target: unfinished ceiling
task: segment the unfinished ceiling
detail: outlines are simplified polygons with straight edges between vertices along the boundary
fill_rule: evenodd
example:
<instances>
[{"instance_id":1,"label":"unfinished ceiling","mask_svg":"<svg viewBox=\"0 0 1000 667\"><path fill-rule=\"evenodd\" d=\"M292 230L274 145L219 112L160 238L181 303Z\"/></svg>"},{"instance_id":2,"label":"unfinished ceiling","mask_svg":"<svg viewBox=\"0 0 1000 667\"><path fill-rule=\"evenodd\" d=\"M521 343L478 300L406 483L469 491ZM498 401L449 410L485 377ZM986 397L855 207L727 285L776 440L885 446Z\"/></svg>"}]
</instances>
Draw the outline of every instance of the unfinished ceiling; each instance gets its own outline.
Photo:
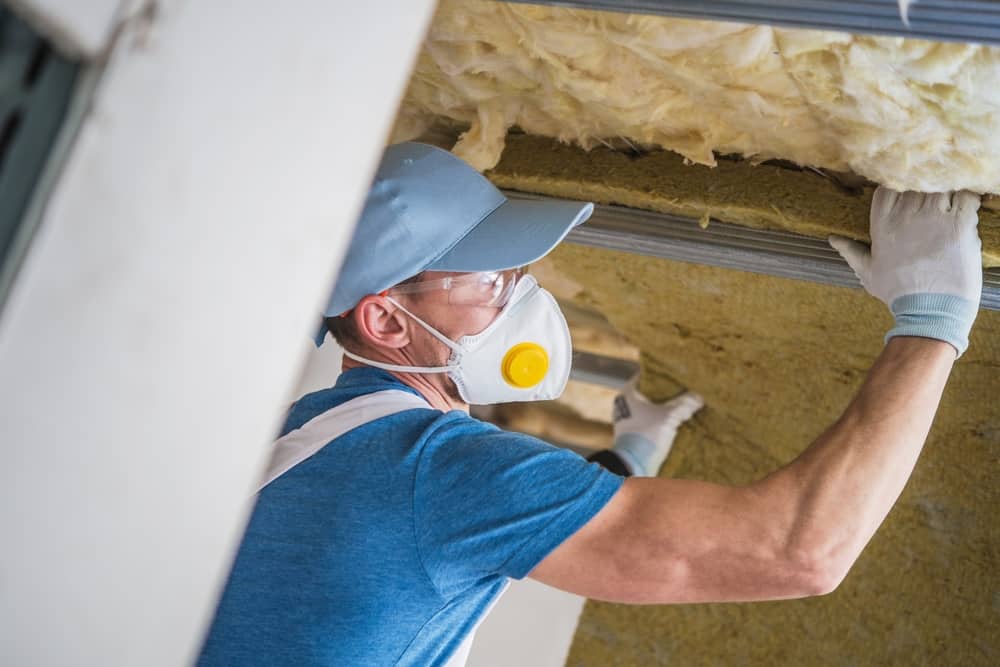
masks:
<instances>
[{"instance_id":1,"label":"unfinished ceiling","mask_svg":"<svg viewBox=\"0 0 1000 667\"><path fill-rule=\"evenodd\" d=\"M994 665L1000 663L1000 524L994 518L1000 499L997 452L1000 447L1000 413L997 376L1000 371L1000 312L981 311L967 352L955 368L922 457L905 492L840 588L828 596L808 600L750 604L631 606L588 601L566 664L599 667L610 665ZM859 289L841 288L564 244L547 257L541 279L562 298L600 313L641 352L641 391L660 401L689 386L704 396L707 406L682 431L661 475L744 485L792 460L838 416L857 389L882 346L882 336L892 325L886 306ZM514 137L491 177L509 187L601 200L610 190L639 207L655 209L664 205L658 197L664 154L630 158L603 148L588 152L534 137ZM536 413L521 422L543 433L573 433L562 421L544 426Z\"/></svg>"},{"instance_id":2,"label":"unfinished ceiling","mask_svg":"<svg viewBox=\"0 0 1000 667\"><path fill-rule=\"evenodd\" d=\"M393 139L410 139L441 123L468 131L454 149L502 187L758 227L786 229L821 238L833 232L865 240L873 181L900 189L1000 191L1000 50L973 46L472 1L442 0L401 111ZM568 665L734 664L856 665L860 664L991 665L1000 663L1000 525L993 519L1000 497L997 483L1000 411L996 400L1000 367L1000 313L981 311L970 347L957 365L921 461L906 492L841 588L814 600L760 604L642 606L587 603ZM892 318L883 304L859 291L563 244L544 265L544 284L580 307L601 314L641 352L642 390L660 400L688 386L705 395L707 407L684 429L662 474L741 484L760 478L800 453L843 409L879 351ZM986 207L980 215L985 265L1000 266L1000 211ZM564 406L600 422L606 405L587 406L574 394ZM571 434L573 429L533 412L524 421L544 422L535 430ZM608 439L606 426L592 437Z\"/></svg>"},{"instance_id":3,"label":"unfinished ceiling","mask_svg":"<svg viewBox=\"0 0 1000 667\"><path fill-rule=\"evenodd\" d=\"M501 154L508 129L515 125L527 132L590 147L613 141L670 149L699 164L715 165L717 154L738 154L756 161L779 158L814 167L854 173L900 190L1000 192L1000 48L810 30L789 29L469 0L442 0L417 66L397 124L396 141L419 136L434 119L444 117L472 126L455 151L479 169L494 167Z\"/></svg>"}]
</instances>

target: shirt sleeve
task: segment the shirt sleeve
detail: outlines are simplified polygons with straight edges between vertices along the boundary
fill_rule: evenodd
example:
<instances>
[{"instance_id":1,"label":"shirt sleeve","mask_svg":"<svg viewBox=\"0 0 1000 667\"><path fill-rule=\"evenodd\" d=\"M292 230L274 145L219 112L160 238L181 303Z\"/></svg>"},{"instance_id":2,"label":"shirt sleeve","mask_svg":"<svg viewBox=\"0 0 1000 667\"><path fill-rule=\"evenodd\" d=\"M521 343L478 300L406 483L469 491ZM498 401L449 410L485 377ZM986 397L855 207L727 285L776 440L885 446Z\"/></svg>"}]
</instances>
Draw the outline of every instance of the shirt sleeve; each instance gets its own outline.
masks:
<instances>
[{"instance_id":1,"label":"shirt sleeve","mask_svg":"<svg viewBox=\"0 0 1000 667\"><path fill-rule=\"evenodd\" d=\"M448 417L427 435L416 467L414 493L414 520L417 544L426 572L442 595L451 596L481 578L498 574L519 579L531 571L541 560L600 511L620 487L624 479L574 453L523 434L502 431L492 425L464 416Z\"/></svg>"}]
</instances>

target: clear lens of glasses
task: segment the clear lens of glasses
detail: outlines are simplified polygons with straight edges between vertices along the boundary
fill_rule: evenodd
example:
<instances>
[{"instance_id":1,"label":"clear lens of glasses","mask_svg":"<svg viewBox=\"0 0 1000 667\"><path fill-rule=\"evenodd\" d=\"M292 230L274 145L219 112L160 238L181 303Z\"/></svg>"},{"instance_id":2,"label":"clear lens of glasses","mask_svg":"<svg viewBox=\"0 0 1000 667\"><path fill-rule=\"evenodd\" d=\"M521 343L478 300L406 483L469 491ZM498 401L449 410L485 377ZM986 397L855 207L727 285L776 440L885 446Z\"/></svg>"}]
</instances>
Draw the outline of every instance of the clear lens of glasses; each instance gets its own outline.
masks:
<instances>
[{"instance_id":1,"label":"clear lens of glasses","mask_svg":"<svg viewBox=\"0 0 1000 667\"><path fill-rule=\"evenodd\" d=\"M503 307L508 302L519 277L525 273L523 268L472 273L438 279L432 279L391 288L387 293L392 294L414 293L442 289L448 290L449 303L455 304L494 307Z\"/></svg>"}]
</instances>

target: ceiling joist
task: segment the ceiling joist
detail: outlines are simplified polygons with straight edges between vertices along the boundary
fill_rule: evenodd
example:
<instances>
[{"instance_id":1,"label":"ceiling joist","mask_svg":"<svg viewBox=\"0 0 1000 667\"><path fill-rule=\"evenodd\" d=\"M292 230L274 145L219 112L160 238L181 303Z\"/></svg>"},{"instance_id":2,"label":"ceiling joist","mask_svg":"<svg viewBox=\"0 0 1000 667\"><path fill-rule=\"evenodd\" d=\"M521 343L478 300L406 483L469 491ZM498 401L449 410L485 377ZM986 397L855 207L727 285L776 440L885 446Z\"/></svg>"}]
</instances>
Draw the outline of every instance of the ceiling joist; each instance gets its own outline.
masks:
<instances>
[{"instance_id":1,"label":"ceiling joist","mask_svg":"<svg viewBox=\"0 0 1000 667\"><path fill-rule=\"evenodd\" d=\"M776 0L772 1L730 0L707 2L703 0L511 0L515 2L625 13L662 15L685 18L772 25L795 28L832 30L856 33L888 35L942 41L952 41L1000 45L1000 3L988 0L921 0L909 2L894 0Z\"/></svg>"},{"instance_id":2,"label":"ceiling joist","mask_svg":"<svg viewBox=\"0 0 1000 667\"><path fill-rule=\"evenodd\" d=\"M571 231L566 240L576 244L780 277L814 282L833 286L859 288L861 284L850 267L825 240L784 231L754 229L712 220L705 229L694 219L618 206L598 205L589 221ZM984 285L981 308L1000 311L1000 269L987 269L984 273ZM505 190L509 198L544 199L544 196Z\"/></svg>"}]
</instances>

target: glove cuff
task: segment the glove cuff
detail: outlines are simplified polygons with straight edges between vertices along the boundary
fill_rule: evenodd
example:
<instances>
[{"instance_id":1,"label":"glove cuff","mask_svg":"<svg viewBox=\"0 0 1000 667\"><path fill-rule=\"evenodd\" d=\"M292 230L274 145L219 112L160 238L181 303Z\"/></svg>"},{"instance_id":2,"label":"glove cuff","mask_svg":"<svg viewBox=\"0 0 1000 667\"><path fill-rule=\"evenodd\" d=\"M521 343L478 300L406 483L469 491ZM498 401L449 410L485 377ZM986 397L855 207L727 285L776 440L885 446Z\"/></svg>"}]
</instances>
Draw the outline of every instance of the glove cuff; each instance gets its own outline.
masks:
<instances>
[{"instance_id":1,"label":"glove cuff","mask_svg":"<svg viewBox=\"0 0 1000 667\"><path fill-rule=\"evenodd\" d=\"M892 301L890 309L895 317L895 327L886 334L885 342L896 336L914 336L938 339L949 343L955 348L960 358L969 345L968 336L979 309L979 303L953 295L930 293L919 293L900 297Z\"/></svg>"},{"instance_id":2,"label":"glove cuff","mask_svg":"<svg viewBox=\"0 0 1000 667\"><path fill-rule=\"evenodd\" d=\"M658 457L658 449L655 443L643 434L631 432L616 435L612 450L621 457L632 474L638 476L655 476L660 465L656 465L656 469L650 470L651 466L645 464L652 462L660 464L665 459L666 453Z\"/></svg>"}]
</instances>

